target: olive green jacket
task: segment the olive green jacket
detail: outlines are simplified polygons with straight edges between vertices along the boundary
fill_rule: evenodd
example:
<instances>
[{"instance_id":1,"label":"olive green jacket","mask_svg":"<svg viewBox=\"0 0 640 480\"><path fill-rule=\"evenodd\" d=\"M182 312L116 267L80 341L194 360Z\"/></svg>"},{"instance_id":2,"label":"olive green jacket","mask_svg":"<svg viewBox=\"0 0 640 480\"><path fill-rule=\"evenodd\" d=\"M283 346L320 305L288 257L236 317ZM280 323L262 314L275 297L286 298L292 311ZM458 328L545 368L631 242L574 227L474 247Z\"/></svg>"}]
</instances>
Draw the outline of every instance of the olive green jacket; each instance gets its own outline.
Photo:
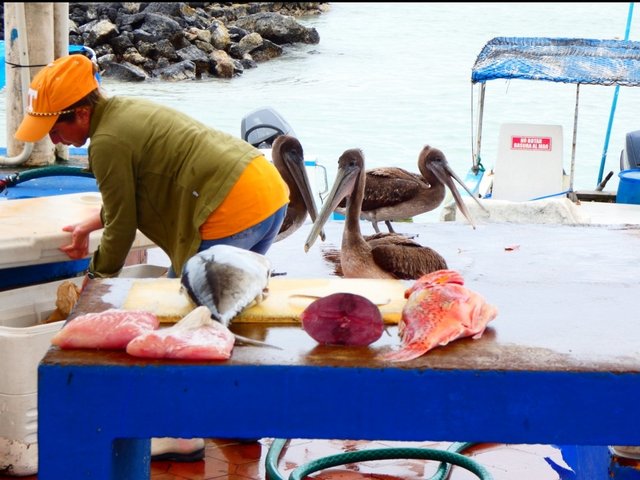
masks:
<instances>
[{"instance_id":1,"label":"olive green jacket","mask_svg":"<svg viewBox=\"0 0 640 480\"><path fill-rule=\"evenodd\" d=\"M199 228L213 210L218 207L250 161L261 154L256 148L236 137L213 129L176 110L144 100L117 96L99 101L94 110L90 124L89 168L95 176L103 201L101 216L104 228L100 244L91 261L89 271L98 277L109 277L118 274L124 264L138 229L168 254L175 271L179 274L185 261L196 252L200 242Z\"/></svg>"}]
</instances>

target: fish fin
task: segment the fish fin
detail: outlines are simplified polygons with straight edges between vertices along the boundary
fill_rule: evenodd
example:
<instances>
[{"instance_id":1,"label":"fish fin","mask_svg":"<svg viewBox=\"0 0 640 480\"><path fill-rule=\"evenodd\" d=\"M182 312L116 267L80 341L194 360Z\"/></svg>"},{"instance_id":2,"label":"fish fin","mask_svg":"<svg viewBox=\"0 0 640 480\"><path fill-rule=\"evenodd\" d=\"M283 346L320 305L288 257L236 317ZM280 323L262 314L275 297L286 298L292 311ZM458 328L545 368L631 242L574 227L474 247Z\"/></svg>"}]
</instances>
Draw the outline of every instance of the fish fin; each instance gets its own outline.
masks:
<instances>
[{"instance_id":1,"label":"fish fin","mask_svg":"<svg viewBox=\"0 0 640 480\"><path fill-rule=\"evenodd\" d=\"M234 334L236 341L241 344L248 345L264 347L272 348L276 349L283 350L281 347L261 341L242 336L240 335Z\"/></svg>"},{"instance_id":2,"label":"fish fin","mask_svg":"<svg viewBox=\"0 0 640 480\"><path fill-rule=\"evenodd\" d=\"M382 360L394 362L408 361L419 357L426 353L430 348L421 346L420 347L416 346L410 346L380 354L379 357Z\"/></svg>"}]
</instances>

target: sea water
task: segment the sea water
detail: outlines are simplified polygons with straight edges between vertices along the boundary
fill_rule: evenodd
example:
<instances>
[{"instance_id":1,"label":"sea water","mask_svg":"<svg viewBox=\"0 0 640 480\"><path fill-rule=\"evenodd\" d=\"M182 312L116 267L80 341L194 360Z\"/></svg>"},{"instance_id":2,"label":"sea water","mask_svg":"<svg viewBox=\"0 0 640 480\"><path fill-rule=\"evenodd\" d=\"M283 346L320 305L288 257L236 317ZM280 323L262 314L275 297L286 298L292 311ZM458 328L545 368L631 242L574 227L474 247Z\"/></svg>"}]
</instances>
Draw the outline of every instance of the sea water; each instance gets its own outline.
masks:
<instances>
[{"instance_id":1,"label":"sea water","mask_svg":"<svg viewBox=\"0 0 640 480\"><path fill-rule=\"evenodd\" d=\"M441 149L458 175L463 177L471 166L478 92L471 84L471 69L484 44L495 36L535 36L599 38L625 38L629 3L331 3L328 13L299 19L305 26L317 28L320 38L319 44L288 46L280 58L265 62L233 79L206 79L173 83L164 81L120 82L105 77L102 84L107 94L144 97L177 108L210 125L238 136L243 115L262 107L271 107L284 117L301 141L307 155L327 166L329 183L333 181L338 156L346 149L357 147L363 149L368 167L394 165L417 171L417 155L425 143ZM501 123L544 123L563 125L565 171L570 169L576 85L518 80L487 82L481 156L484 166L490 169L495 157ZM597 184L615 87L582 85L580 95L574 189L593 189ZM606 153L604 172L619 171L619 159L627 132L640 129L640 88L621 87ZM632 20L629 40L640 40L640 25ZM0 122L5 122L5 98L0 94ZM615 190L619 178L614 174L605 188ZM4 124L0 123L0 144L6 144Z\"/></svg>"}]
</instances>

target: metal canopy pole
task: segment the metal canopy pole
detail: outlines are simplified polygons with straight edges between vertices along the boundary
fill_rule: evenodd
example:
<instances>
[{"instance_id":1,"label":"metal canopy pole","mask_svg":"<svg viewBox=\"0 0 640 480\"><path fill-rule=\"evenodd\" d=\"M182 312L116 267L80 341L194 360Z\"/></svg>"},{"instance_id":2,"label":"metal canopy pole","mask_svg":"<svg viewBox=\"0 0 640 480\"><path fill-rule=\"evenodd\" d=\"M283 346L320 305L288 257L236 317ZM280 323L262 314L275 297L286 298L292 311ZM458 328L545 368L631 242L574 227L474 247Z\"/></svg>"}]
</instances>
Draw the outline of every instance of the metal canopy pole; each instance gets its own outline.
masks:
<instances>
[{"instance_id":1,"label":"metal canopy pole","mask_svg":"<svg viewBox=\"0 0 640 480\"><path fill-rule=\"evenodd\" d=\"M481 150L482 132L483 120L484 106L485 92L486 82L481 82L479 86L478 112L477 127L477 135L476 140L475 151L473 157L473 172L477 175L480 167L481 159L480 154Z\"/></svg>"},{"instance_id":2,"label":"metal canopy pole","mask_svg":"<svg viewBox=\"0 0 640 480\"><path fill-rule=\"evenodd\" d=\"M577 196L574 191L573 187L574 181L575 164L576 148L577 132L578 122L579 100L579 94L580 84L578 83L576 87L575 109L574 114L574 118L573 135L572 142L571 163L570 170L569 197L573 202L577 201Z\"/></svg>"}]
</instances>

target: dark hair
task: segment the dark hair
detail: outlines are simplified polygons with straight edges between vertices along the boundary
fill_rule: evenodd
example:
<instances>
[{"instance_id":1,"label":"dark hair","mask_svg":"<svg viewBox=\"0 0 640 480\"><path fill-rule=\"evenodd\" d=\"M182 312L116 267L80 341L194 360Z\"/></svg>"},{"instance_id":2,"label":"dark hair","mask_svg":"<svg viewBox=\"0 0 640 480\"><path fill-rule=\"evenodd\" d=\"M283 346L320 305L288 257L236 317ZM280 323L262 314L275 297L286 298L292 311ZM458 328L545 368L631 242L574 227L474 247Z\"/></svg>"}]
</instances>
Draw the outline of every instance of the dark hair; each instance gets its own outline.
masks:
<instances>
[{"instance_id":1,"label":"dark hair","mask_svg":"<svg viewBox=\"0 0 640 480\"><path fill-rule=\"evenodd\" d=\"M64 109L65 110L73 110L73 111L59 115L56 123L67 122L72 122L75 118L75 109L79 107L86 106L93 108L100 100L104 98L99 89L99 88L94 89L94 90L74 104Z\"/></svg>"}]
</instances>

